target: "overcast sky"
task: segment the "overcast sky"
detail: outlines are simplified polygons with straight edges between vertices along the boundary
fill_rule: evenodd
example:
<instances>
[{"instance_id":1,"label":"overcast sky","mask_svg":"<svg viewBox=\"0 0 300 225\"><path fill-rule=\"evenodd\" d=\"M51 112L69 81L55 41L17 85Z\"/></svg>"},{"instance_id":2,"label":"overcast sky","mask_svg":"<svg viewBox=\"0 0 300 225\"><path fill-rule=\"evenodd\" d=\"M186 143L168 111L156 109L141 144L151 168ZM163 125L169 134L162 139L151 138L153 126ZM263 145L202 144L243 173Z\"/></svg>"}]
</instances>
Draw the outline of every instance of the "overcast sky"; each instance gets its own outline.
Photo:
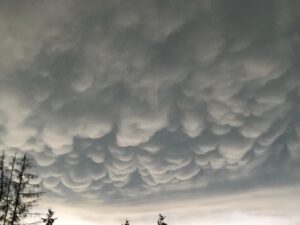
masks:
<instances>
[{"instance_id":1,"label":"overcast sky","mask_svg":"<svg viewBox=\"0 0 300 225\"><path fill-rule=\"evenodd\" d=\"M120 0L92 0L88 1L70 0L49 0L33 1L0 0L0 148L11 154L18 152L29 152L36 163L39 175L38 182L47 194L43 197L42 206L54 208L59 217L56 225L106 225L121 224L128 217L133 224L146 225L155 223L158 213L164 213L170 225L188 224L201 225L300 225L300 219L300 42L300 1L296 0Z\"/></svg>"}]
</instances>

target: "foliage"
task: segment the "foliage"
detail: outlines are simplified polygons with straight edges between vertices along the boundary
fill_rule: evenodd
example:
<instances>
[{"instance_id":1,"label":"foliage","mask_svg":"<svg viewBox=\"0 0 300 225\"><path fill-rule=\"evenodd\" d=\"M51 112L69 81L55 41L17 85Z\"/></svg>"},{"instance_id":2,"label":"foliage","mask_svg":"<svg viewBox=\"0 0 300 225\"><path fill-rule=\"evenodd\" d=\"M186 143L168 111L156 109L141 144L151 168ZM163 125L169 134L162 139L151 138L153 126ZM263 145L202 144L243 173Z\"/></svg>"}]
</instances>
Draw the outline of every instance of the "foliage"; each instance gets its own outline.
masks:
<instances>
[{"instance_id":1,"label":"foliage","mask_svg":"<svg viewBox=\"0 0 300 225\"><path fill-rule=\"evenodd\" d=\"M125 223L124 225L129 225L130 224L128 218L127 220L126 218ZM123 224L122 223L122 225L123 225Z\"/></svg>"},{"instance_id":2,"label":"foliage","mask_svg":"<svg viewBox=\"0 0 300 225\"><path fill-rule=\"evenodd\" d=\"M21 157L14 156L9 162L7 166L5 160L6 158L4 152L0 157L0 222L3 225L16 225L23 224L24 219L29 215L31 210L37 203L42 193L39 190L39 185L33 183L33 180L37 177L33 173L32 169L33 167L32 160L25 154Z\"/></svg>"},{"instance_id":3,"label":"foliage","mask_svg":"<svg viewBox=\"0 0 300 225\"><path fill-rule=\"evenodd\" d=\"M166 217L160 214L159 213L159 218L157 222L158 225L167 225L164 221L164 220Z\"/></svg>"},{"instance_id":4,"label":"foliage","mask_svg":"<svg viewBox=\"0 0 300 225\"><path fill-rule=\"evenodd\" d=\"M52 225L57 218L53 218L54 214L54 211L50 209L48 209L47 217L46 218L42 218L43 223L45 223L47 225Z\"/></svg>"}]
</instances>

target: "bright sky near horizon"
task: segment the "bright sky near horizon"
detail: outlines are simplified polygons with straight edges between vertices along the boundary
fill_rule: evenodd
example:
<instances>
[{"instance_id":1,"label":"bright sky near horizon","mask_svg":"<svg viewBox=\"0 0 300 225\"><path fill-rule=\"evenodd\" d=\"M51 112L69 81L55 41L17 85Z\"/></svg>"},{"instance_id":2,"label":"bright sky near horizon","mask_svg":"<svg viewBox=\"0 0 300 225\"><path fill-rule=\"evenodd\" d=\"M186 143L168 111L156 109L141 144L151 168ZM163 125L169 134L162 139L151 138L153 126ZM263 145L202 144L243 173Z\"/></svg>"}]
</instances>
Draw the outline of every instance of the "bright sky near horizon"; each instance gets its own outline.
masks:
<instances>
[{"instance_id":1,"label":"bright sky near horizon","mask_svg":"<svg viewBox=\"0 0 300 225\"><path fill-rule=\"evenodd\" d=\"M56 211L58 218L55 225L111 225L124 223L127 217L133 224L146 225L155 223L160 212L167 216L166 221L169 225L187 224L194 225L300 225L300 25L300 1L296 0L127 0L92 0L88 1L68 0L34 1L0 0L0 149L11 155L17 152L27 152L33 157L39 176L37 182L46 193L38 210L43 210L49 207Z\"/></svg>"}]
</instances>

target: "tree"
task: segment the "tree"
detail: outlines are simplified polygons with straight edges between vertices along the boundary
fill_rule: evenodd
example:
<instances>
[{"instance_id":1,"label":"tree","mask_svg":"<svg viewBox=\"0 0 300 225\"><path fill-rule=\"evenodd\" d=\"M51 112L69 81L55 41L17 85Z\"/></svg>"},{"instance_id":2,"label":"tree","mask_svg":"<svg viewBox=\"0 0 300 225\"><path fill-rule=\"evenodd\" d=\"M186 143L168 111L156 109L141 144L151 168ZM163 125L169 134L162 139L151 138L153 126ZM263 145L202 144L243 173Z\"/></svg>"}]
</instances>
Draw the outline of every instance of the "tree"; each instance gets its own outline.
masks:
<instances>
[{"instance_id":1,"label":"tree","mask_svg":"<svg viewBox=\"0 0 300 225\"><path fill-rule=\"evenodd\" d=\"M25 153L21 159L17 160L18 167L15 171L15 182L13 183L14 189L14 197L13 208L11 212L11 220L10 225L14 225L19 224L20 220L26 218L33 206L35 206L38 201L40 196L43 193L38 191L39 185L31 183L33 179L37 178L37 176L33 174L31 170L33 166L32 161Z\"/></svg>"},{"instance_id":2,"label":"tree","mask_svg":"<svg viewBox=\"0 0 300 225\"><path fill-rule=\"evenodd\" d=\"M4 162L5 158L5 154L3 151L2 154L0 157L0 202L1 204L4 193L4 189L5 175L5 167Z\"/></svg>"},{"instance_id":3,"label":"tree","mask_svg":"<svg viewBox=\"0 0 300 225\"><path fill-rule=\"evenodd\" d=\"M4 217L4 212L6 211L5 206L5 198L4 200L5 192L5 187L6 187L5 183L7 180L6 174L6 169L4 161L5 161L5 155L3 151L2 154L0 157L0 221L3 221Z\"/></svg>"},{"instance_id":4,"label":"tree","mask_svg":"<svg viewBox=\"0 0 300 225\"><path fill-rule=\"evenodd\" d=\"M15 168L16 162L16 155L15 155L10 163L11 168L9 172L9 176L8 180L7 187L4 186L4 191L6 191L4 196L3 204L1 208L3 208L3 215L1 215L1 220L3 221L3 225L5 225L8 221L9 223L8 215L9 217L9 212L10 212L13 199L12 190L12 186L14 175Z\"/></svg>"},{"instance_id":5,"label":"tree","mask_svg":"<svg viewBox=\"0 0 300 225\"><path fill-rule=\"evenodd\" d=\"M159 213L159 218L157 222L158 225L167 225L164 221L164 220L166 217L160 214Z\"/></svg>"},{"instance_id":6,"label":"tree","mask_svg":"<svg viewBox=\"0 0 300 225\"><path fill-rule=\"evenodd\" d=\"M33 183L33 179L36 177L31 170L33 166L31 159L25 154L19 159L16 154L9 163L9 168L5 167L5 156L3 152L0 158L0 222L2 222L2 225L19 225L22 221L24 219L30 214L30 211L34 205L35 206L39 198L42 193L38 191L39 185Z\"/></svg>"},{"instance_id":7,"label":"tree","mask_svg":"<svg viewBox=\"0 0 300 225\"><path fill-rule=\"evenodd\" d=\"M52 225L57 218L53 218L54 214L54 211L50 209L48 209L47 217L46 218L42 218L42 222L43 222L47 225Z\"/></svg>"},{"instance_id":8,"label":"tree","mask_svg":"<svg viewBox=\"0 0 300 225\"><path fill-rule=\"evenodd\" d=\"M126 218L125 223L124 225L129 225L130 224L128 218L127 220ZM123 225L123 224L122 223L122 225Z\"/></svg>"}]
</instances>

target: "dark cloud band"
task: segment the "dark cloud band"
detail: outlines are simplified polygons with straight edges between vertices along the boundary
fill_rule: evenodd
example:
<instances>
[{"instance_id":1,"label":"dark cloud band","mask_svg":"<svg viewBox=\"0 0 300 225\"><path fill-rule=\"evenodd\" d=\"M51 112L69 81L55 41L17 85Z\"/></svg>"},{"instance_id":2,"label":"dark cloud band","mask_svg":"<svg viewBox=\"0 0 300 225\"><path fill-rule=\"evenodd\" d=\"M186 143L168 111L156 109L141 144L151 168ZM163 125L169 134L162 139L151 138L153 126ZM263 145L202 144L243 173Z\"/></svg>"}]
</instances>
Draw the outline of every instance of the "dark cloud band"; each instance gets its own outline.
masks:
<instances>
[{"instance_id":1,"label":"dark cloud band","mask_svg":"<svg viewBox=\"0 0 300 225\"><path fill-rule=\"evenodd\" d=\"M38 165L42 184L46 191L60 198L83 198L87 201L113 201L117 199L135 200L153 194L205 188L216 182L225 184L247 178L263 186L265 176L278 177L279 184L286 174L291 174L288 183L299 177L300 145L299 99L300 81L299 77L300 5L298 1L191 1L115 1L95 1L89 4L78 1L60 1L9 3L0 9L0 47L1 51L0 76L0 148L4 149L30 152Z\"/></svg>"}]
</instances>

